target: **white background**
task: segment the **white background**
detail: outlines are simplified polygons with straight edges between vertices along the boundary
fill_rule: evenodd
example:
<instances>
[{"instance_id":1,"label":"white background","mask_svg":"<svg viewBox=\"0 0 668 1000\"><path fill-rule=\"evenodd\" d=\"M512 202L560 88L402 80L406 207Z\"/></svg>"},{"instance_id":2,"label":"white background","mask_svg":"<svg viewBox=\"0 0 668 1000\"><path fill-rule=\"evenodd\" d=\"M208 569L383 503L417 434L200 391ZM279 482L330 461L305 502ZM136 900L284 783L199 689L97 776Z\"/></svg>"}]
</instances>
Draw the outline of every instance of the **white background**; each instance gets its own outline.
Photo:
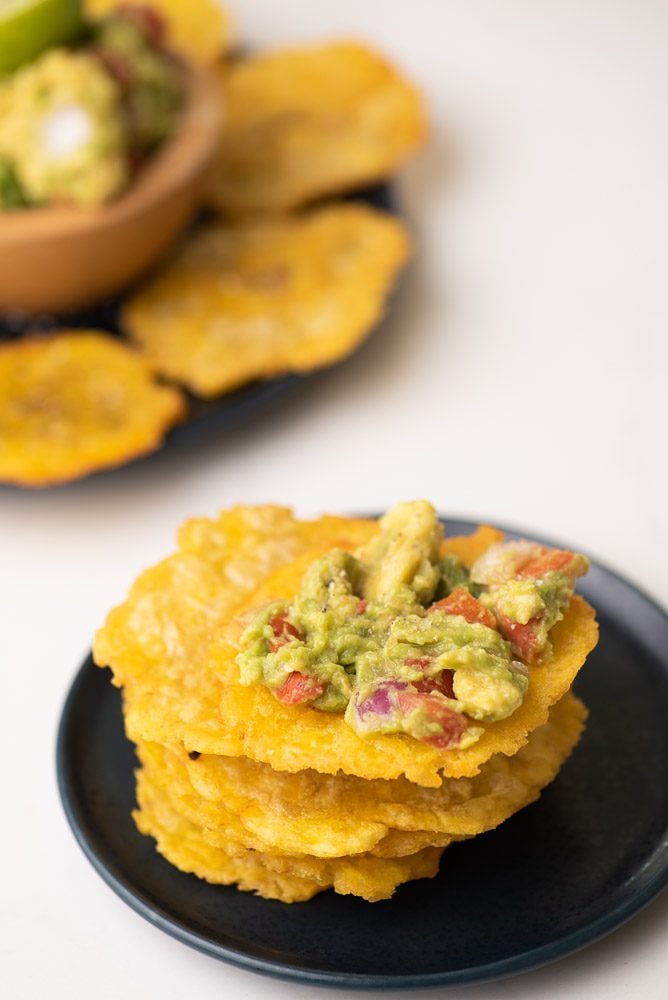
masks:
<instances>
[{"instance_id":1,"label":"white background","mask_svg":"<svg viewBox=\"0 0 668 1000\"><path fill-rule=\"evenodd\" d=\"M53 754L56 723L67 686L98 625L138 572L170 550L176 525L187 515L211 513L232 502L284 501L304 512L384 509L399 498L428 496L445 512L494 519L567 540L622 571L667 604L666 449L668 158L668 5L657 0L507 0L503 2L238 0L237 13L241 36L254 46L352 32L383 45L423 87L430 103L434 135L426 154L401 177L401 201L419 238L420 254L387 326L353 361L308 386L298 398L243 430L105 477L42 494L0 491L3 808L0 889L3 996L183 1000L342 996L259 978L201 956L147 925L112 894L87 864L65 824L55 790ZM668 894L628 925L584 952L516 980L453 991L464 1000L551 998L661 998L668 978Z\"/></svg>"}]
</instances>

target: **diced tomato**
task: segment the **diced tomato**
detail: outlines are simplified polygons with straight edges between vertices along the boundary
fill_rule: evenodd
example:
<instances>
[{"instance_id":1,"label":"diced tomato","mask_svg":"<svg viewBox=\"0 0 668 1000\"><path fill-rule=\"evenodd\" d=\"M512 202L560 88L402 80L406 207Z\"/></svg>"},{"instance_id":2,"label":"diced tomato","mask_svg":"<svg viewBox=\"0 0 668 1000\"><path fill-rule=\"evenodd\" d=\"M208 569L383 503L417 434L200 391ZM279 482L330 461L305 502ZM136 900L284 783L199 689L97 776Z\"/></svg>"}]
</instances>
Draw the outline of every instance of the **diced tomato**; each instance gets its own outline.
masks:
<instances>
[{"instance_id":1,"label":"diced tomato","mask_svg":"<svg viewBox=\"0 0 668 1000\"><path fill-rule=\"evenodd\" d=\"M151 6L147 4L135 4L130 3L119 5L116 9L116 13L133 22L150 45L159 46L165 42L166 28L165 22L158 12Z\"/></svg>"},{"instance_id":2,"label":"diced tomato","mask_svg":"<svg viewBox=\"0 0 668 1000\"><path fill-rule=\"evenodd\" d=\"M454 671L445 669L433 677L423 678L418 681L412 682L417 691L421 693L428 694L438 692L449 698L455 698L453 683L454 677Z\"/></svg>"},{"instance_id":3,"label":"diced tomato","mask_svg":"<svg viewBox=\"0 0 668 1000\"><path fill-rule=\"evenodd\" d=\"M520 566L516 575L521 578L527 578L538 579L548 572L567 572L575 560L574 554L566 550L539 548L536 553Z\"/></svg>"},{"instance_id":4,"label":"diced tomato","mask_svg":"<svg viewBox=\"0 0 668 1000\"><path fill-rule=\"evenodd\" d=\"M107 72L113 77L116 82L122 89L127 90L133 85L135 77L135 70L131 60L123 54L100 46L95 46L90 49L91 54L99 61Z\"/></svg>"},{"instance_id":5,"label":"diced tomato","mask_svg":"<svg viewBox=\"0 0 668 1000\"><path fill-rule=\"evenodd\" d=\"M439 692L449 698L454 698L453 680L454 676L454 671L446 669L431 677L424 677L411 683L420 693L427 694L435 692ZM414 657L408 658L404 661L406 666L412 666L424 670L432 665L432 660L428 658Z\"/></svg>"},{"instance_id":6,"label":"diced tomato","mask_svg":"<svg viewBox=\"0 0 668 1000\"><path fill-rule=\"evenodd\" d=\"M425 737L420 737L422 741L432 746L444 749L457 745L467 728L468 720L463 714L454 711L437 695L418 693L407 691L397 693L397 699L400 710L405 716L416 710L422 710L429 722L438 723L441 728L441 732Z\"/></svg>"},{"instance_id":7,"label":"diced tomato","mask_svg":"<svg viewBox=\"0 0 668 1000\"><path fill-rule=\"evenodd\" d=\"M366 610L368 602L364 599L360 599L357 604L356 609L356 613L361 616Z\"/></svg>"},{"instance_id":8,"label":"diced tomato","mask_svg":"<svg viewBox=\"0 0 668 1000\"><path fill-rule=\"evenodd\" d=\"M293 671L288 676L282 686L275 691L276 698L285 705L291 706L314 700L323 694L325 688L323 684L312 677L297 671Z\"/></svg>"},{"instance_id":9,"label":"diced tomato","mask_svg":"<svg viewBox=\"0 0 668 1000\"><path fill-rule=\"evenodd\" d=\"M269 643L270 649L273 653L282 646L291 638L295 638L299 639L303 638L297 628L282 615L276 615L271 619L269 623L276 638Z\"/></svg>"},{"instance_id":10,"label":"diced tomato","mask_svg":"<svg viewBox=\"0 0 668 1000\"><path fill-rule=\"evenodd\" d=\"M458 587L447 597L435 603L429 608L429 612L442 611L448 614L462 616L471 624L479 623L491 628L496 629L496 620L492 612L486 608L464 587Z\"/></svg>"},{"instance_id":11,"label":"diced tomato","mask_svg":"<svg viewBox=\"0 0 668 1000\"><path fill-rule=\"evenodd\" d=\"M299 631L285 616L277 615L270 620L270 625L274 633L278 637L290 637L301 638Z\"/></svg>"},{"instance_id":12,"label":"diced tomato","mask_svg":"<svg viewBox=\"0 0 668 1000\"><path fill-rule=\"evenodd\" d=\"M534 663L538 661L542 652L538 645L538 632L541 619L537 617L524 624L516 622L500 612L497 612L500 630L506 639L510 641L513 653L526 663Z\"/></svg>"},{"instance_id":13,"label":"diced tomato","mask_svg":"<svg viewBox=\"0 0 668 1000\"><path fill-rule=\"evenodd\" d=\"M404 662L408 666L413 666L417 667L421 669L425 669L430 665L432 661L428 658L416 657L407 658Z\"/></svg>"}]
</instances>

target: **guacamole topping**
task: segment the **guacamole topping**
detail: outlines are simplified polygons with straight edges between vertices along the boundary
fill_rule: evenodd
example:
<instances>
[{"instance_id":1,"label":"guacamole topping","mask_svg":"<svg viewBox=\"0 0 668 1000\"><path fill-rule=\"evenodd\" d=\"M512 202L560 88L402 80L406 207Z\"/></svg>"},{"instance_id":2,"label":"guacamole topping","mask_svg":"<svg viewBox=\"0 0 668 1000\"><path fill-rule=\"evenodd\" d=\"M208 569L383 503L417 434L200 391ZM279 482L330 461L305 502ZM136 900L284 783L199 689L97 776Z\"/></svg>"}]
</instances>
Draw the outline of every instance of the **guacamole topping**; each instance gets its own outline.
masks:
<instances>
[{"instance_id":1,"label":"guacamole topping","mask_svg":"<svg viewBox=\"0 0 668 1000\"><path fill-rule=\"evenodd\" d=\"M526 541L494 544L469 570L452 554L441 556L442 528L433 507L424 500L399 504L380 520L380 532L366 548L353 553L336 548L314 562L305 573L300 590L292 600L277 600L255 611L243 633L238 661L242 684L264 683L283 704L345 713L345 720L361 737L381 733L403 733L439 748L466 748L484 732L481 726L507 717L519 707L530 683L530 666L541 664L550 652L549 632L568 607L577 578L588 569L586 557Z\"/></svg>"}]
</instances>

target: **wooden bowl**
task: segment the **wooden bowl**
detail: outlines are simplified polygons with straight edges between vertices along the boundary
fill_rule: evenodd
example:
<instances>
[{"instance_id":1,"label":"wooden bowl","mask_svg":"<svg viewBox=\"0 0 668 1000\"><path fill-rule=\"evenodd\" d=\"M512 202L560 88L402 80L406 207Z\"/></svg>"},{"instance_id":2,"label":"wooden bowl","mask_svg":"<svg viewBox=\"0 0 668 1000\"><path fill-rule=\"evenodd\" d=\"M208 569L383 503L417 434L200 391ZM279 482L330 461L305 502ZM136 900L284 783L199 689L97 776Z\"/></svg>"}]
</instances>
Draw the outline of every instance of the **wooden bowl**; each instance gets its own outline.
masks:
<instances>
[{"instance_id":1,"label":"wooden bowl","mask_svg":"<svg viewBox=\"0 0 668 1000\"><path fill-rule=\"evenodd\" d=\"M104 207L95 210L61 206L0 213L0 309L52 313L81 307L120 291L154 264L187 224L202 201L207 175L216 153L221 121L220 92L210 72L190 67L185 73L186 101L181 123L176 133L144 167L127 193Z\"/></svg>"}]
</instances>

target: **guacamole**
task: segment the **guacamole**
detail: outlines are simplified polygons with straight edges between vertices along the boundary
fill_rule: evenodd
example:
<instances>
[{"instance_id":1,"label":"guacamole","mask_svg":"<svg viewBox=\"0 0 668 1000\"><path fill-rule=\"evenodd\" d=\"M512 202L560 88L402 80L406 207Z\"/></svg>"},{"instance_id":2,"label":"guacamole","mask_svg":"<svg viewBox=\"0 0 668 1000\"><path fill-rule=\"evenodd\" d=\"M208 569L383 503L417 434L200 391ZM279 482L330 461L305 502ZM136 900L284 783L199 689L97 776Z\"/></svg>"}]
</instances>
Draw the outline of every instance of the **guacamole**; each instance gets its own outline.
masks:
<instances>
[{"instance_id":1,"label":"guacamole","mask_svg":"<svg viewBox=\"0 0 668 1000\"><path fill-rule=\"evenodd\" d=\"M176 130L183 102L183 79L177 63L162 47L161 21L149 8L129 7L91 26L81 45L71 48L51 48L0 82L0 210L52 203L73 203L89 207L99 206L124 192L145 158L155 150Z\"/></svg>"},{"instance_id":2,"label":"guacamole","mask_svg":"<svg viewBox=\"0 0 668 1000\"><path fill-rule=\"evenodd\" d=\"M130 150L134 157L141 157L154 150L171 135L177 125L183 101L183 84L178 65L162 49L163 27L158 15L150 8L128 7L96 24L93 30L94 53L120 87Z\"/></svg>"},{"instance_id":3,"label":"guacamole","mask_svg":"<svg viewBox=\"0 0 668 1000\"><path fill-rule=\"evenodd\" d=\"M9 163L0 159L0 211L4 210L24 208L28 203L24 193L17 179L14 171Z\"/></svg>"},{"instance_id":4,"label":"guacamole","mask_svg":"<svg viewBox=\"0 0 668 1000\"><path fill-rule=\"evenodd\" d=\"M256 611L243 633L238 661L242 684L264 683L284 705L306 704L321 711L344 712L346 722L362 736L378 733L403 733L440 748L464 748L475 742L484 730L479 726L505 718L519 707L530 683L529 664L539 664L549 653L549 632L568 606L577 577L587 570L587 560L581 556L523 541L495 544L469 570L452 555L441 556L442 529L433 506L423 500L399 504L381 519L379 533L365 549L354 553L335 548L309 566L297 595L291 600L276 601Z\"/></svg>"},{"instance_id":5,"label":"guacamole","mask_svg":"<svg viewBox=\"0 0 668 1000\"><path fill-rule=\"evenodd\" d=\"M85 205L101 204L126 186L129 177L119 88L95 58L83 52L55 49L15 73L0 88L0 157L11 168L26 202L73 201Z\"/></svg>"}]
</instances>

